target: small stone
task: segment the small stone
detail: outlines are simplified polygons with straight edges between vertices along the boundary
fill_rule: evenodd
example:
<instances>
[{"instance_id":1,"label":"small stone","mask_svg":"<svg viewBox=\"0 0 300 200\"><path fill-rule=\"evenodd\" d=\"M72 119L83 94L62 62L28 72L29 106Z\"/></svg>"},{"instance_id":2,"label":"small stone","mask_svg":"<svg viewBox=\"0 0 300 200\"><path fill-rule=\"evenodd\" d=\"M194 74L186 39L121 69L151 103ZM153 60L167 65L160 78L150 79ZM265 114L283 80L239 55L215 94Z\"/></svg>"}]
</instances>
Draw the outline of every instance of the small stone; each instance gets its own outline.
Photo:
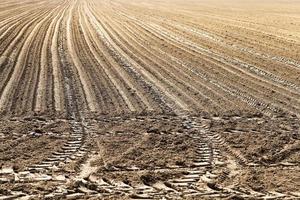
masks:
<instances>
[{"instance_id":1,"label":"small stone","mask_svg":"<svg viewBox=\"0 0 300 200\"><path fill-rule=\"evenodd\" d=\"M53 179L53 180L58 181L66 181L66 177L63 175L57 175L59 176L55 176Z\"/></svg>"}]
</instances>

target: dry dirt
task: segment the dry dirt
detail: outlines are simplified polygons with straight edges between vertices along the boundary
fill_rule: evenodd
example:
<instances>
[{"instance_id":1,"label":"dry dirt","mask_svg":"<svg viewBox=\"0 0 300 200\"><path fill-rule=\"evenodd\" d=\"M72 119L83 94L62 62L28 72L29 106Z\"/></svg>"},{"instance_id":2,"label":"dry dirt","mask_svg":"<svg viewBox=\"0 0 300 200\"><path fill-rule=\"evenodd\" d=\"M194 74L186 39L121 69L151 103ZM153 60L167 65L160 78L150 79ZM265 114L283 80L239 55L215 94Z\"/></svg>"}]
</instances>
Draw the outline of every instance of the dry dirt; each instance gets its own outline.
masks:
<instances>
[{"instance_id":1,"label":"dry dirt","mask_svg":"<svg viewBox=\"0 0 300 200\"><path fill-rule=\"evenodd\" d=\"M300 132L299 128L300 102L300 2L291 0L244 0L155 0L1 0L0 5L0 199L300 199Z\"/></svg>"}]
</instances>

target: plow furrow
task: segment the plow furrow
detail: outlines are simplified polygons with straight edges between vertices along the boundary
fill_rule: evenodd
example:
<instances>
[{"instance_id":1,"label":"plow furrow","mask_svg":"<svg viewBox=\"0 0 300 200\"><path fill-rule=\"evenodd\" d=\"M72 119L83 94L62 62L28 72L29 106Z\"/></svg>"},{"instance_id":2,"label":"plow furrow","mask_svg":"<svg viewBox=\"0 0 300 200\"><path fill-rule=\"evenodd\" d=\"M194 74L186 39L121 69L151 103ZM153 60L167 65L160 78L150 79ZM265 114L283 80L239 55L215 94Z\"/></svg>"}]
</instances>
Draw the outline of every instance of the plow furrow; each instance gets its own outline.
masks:
<instances>
[{"instance_id":1,"label":"plow furrow","mask_svg":"<svg viewBox=\"0 0 300 200\"><path fill-rule=\"evenodd\" d=\"M0 199L195 199L300 199L299 182L300 167L299 158L300 74L299 22L300 4L294 1L266 1L164 0L156 1L140 0L1 0L0 8Z\"/></svg>"}]
</instances>

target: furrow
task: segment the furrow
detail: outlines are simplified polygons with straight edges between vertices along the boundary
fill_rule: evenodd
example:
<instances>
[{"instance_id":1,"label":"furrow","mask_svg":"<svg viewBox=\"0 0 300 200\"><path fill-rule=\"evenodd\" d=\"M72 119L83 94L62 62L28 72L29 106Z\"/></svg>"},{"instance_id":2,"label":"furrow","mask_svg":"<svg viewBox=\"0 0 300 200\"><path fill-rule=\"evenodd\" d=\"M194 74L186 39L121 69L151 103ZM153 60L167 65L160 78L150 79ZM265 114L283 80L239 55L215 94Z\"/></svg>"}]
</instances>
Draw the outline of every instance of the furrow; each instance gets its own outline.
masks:
<instances>
[{"instance_id":1,"label":"furrow","mask_svg":"<svg viewBox=\"0 0 300 200\"><path fill-rule=\"evenodd\" d=\"M44 38L44 42L42 46L41 53L39 78L38 81L36 99L34 109L37 112L41 112L45 111L47 103L48 102L46 98L47 96L46 94L49 87L47 79L48 79L48 67L52 65L51 64L48 56L49 56L49 48L51 40L50 39L52 35L52 39L54 34L53 31L59 20L62 16L64 12L65 11L61 10L57 12L60 13L52 19L48 29Z\"/></svg>"},{"instance_id":2,"label":"furrow","mask_svg":"<svg viewBox=\"0 0 300 200\"><path fill-rule=\"evenodd\" d=\"M88 83L88 80L86 72L85 73L84 68L78 57L77 52L75 51L73 42L74 42L72 30L72 23L74 8L72 8L69 13L69 14L67 22L67 28L66 26L67 31L67 35L66 35L68 47L68 51L74 65L78 73L84 92L85 96L88 106L89 109L94 112L97 111L97 101L95 97L92 93L90 83Z\"/></svg>"},{"instance_id":3,"label":"furrow","mask_svg":"<svg viewBox=\"0 0 300 200\"><path fill-rule=\"evenodd\" d=\"M156 32L163 35L163 37L168 38L171 40L175 40L173 41L176 42L176 38L171 37L170 39L170 33L166 34L164 34L160 31L154 29L156 28L150 27L149 26L150 30L151 30L151 29ZM222 68L222 70L228 71L228 69L221 66ZM146 26L144 22L142 26L142 24L139 25L144 27L145 26L149 27L148 26L147 24ZM256 91L257 94L258 92L258 94L262 92L259 92L255 89L252 88L252 90ZM136 21L139 21L135 19L133 19ZM216 64L218 63L213 63ZM230 72L233 73L235 72ZM294 109L289 109L292 110ZM285 98L287 98L286 96ZM295 105L297 105L296 103Z\"/></svg>"},{"instance_id":4,"label":"furrow","mask_svg":"<svg viewBox=\"0 0 300 200\"><path fill-rule=\"evenodd\" d=\"M5 108L9 107L7 104L11 104L11 102L9 103L9 101L16 85L14 84L19 82L22 75L22 73L24 69L24 64L26 61L26 57L28 56L28 52L27 50L32 42L41 25L44 23L51 13L51 12L46 14L45 18L38 22L32 30L24 42L24 45L20 51L20 53L18 56L18 60L10 77L2 92L0 99L0 110L4 110ZM21 37L22 33L20 32L18 36ZM10 47L13 48L14 44Z\"/></svg>"},{"instance_id":5,"label":"furrow","mask_svg":"<svg viewBox=\"0 0 300 200\"><path fill-rule=\"evenodd\" d=\"M134 100L133 98L129 97L134 95L131 94L130 96L128 95L128 91L125 91L125 88L121 86L117 79L112 75L109 69L107 69L106 63L101 59L99 53L98 55L97 49L101 48L98 40L95 40L95 37L92 36L93 32L89 26L89 24L85 14L83 14L85 23L81 23L83 27L82 26L82 30L84 33L85 38L88 44L89 48L92 52L94 57L101 67L101 68L104 72L104 73L107 78L111 82L113 86L118 92L122 97L122 98L126 103L128 107L131 111L137 111L135 110L140 108L135 108L139 103L139 101L135 102L135 105L133 105L133 102L141 96L137 91L137 95ZM134 89L134 86L127 81L124 84L133 89ZM146 101L146 104L151 111L151 109L150 104ZM96 44L98 46L94 49L92 44ZM85 31L88 30L89 34ZM129 83L130 85L127 84Z\"/></svg>"},{"instance_id":6,"label":"furrow","mask_svg":"<svg viewBox=\"0 0 300 200\"><path fill-rule=\"evenodd\" d=\"M204 94L199 90L192 85L190 84L185 84L188 83L190 79L188 78L184 78L186 79L176 77L175 73L179 73L178 72L177 70L174 71L167 61L163 60L159 57L146 49L143 45L137 43L120 29L117 29L114 34L121 40L124 40L124 44L132 50L134 50L138 53L135 53L136 56L140 55L142 55L138 57L144 57L143 61L147 61L149 57L149 60L146 66L152 66L152 68L157 67L159 70L161 75L165 77L169 77L170 80L174 80L175 84L184 91L185 90L189 92L190 93L184 92L185 96L192 97L191 102L195 100L199 102L207 102L214 112L215 110L222 109ZM195 107L194 108L198 107L203 109L204 105L197 103L195 103ZM110 26L115 24L111 21L105 26ZM126 38L130 38L131 40L130 41L124 37L124 36L128 36ZM141 54L139 52L144 52L148 54ZM164 68L160 67L158 66L165 66ZM122 35L118 34L120 33L124 33ZM112 27L109 28L113 31ZM206 108L209 109L209 107Z\"/></svg>"}]
</instances>

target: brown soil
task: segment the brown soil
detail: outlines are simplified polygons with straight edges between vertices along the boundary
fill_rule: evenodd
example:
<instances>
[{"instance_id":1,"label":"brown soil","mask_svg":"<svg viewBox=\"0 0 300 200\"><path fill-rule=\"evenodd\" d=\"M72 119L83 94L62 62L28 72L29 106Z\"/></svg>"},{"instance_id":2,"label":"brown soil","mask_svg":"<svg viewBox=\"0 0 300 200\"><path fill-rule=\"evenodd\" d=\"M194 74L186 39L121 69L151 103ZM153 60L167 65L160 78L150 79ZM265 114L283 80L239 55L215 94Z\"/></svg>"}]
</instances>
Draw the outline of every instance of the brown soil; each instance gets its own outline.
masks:
<instances>
[{"instance_id":1,"label":"brown soil","mask_svg":"<svg viewBox=\"0 0 300 200\"><path fill-rule=\"evenodd\" d=\"M67 122L58 120L49 122L45 121L41 121L31 120L25 119L27 120L3 121L1 123L1 132L0 132L3 136L0 140L0 163L1 167L13 167L17 171L23 170L30 165L37 163L44 159L51 154L60 148L64 142L68 139L70 128Z\"/></svg>"},{"instance_id":2,"label":"brown soil","mask_svg":"<svg viewBox=\"0 0 300 200\"><path fill-rule=\"evenodd\" d=\"M293 116L280 116L271 118L267 117L248 116L243 116L233 117L217 121L213 119L211 126L211 130L220 133L230 145L233 148L239 151L250 161L255 162L259 162L268 164L273 163L277 163L283 161L290 161L299 162L300 157L299 150L300 143L299 132L299 119Z\"/></svg>"},{"instance_id":3,"label":"brown soil","mask_svg":"<svg viewBox=\"0 0 300 200\"><path fill-rule=\"evenodd\" d=\"M19 198L17 191L22 191L25 198L32 194L33 199L44 198L47 193L52 198L95 198L94 192L103 199L125 199L134 193L140 193L161 198L167 196L158 193L171 187L177 196L186 197L198 192L205 198L225 198L238 199L245 198L227 188L246 190L243 195L250 194L250 198L258 198L256 191L261 193L262 198L276 197L275 191L282 192L288 199L299 198L300 136L299 128L300 106L300 3L293 0L183 0L161 0L157 1L143 0L1 0L0 6L0 198ZM152 188L156 182L164 182L154 194L144 189L138 190L135 185L144 184ZM51 180L21 178L31 165L30 176L49 174ZM129 192L121 191L112 180L122 181L132 186ZM91 176L106 180L105 186L90 180Z\"/></svg>"}]
</instances>

